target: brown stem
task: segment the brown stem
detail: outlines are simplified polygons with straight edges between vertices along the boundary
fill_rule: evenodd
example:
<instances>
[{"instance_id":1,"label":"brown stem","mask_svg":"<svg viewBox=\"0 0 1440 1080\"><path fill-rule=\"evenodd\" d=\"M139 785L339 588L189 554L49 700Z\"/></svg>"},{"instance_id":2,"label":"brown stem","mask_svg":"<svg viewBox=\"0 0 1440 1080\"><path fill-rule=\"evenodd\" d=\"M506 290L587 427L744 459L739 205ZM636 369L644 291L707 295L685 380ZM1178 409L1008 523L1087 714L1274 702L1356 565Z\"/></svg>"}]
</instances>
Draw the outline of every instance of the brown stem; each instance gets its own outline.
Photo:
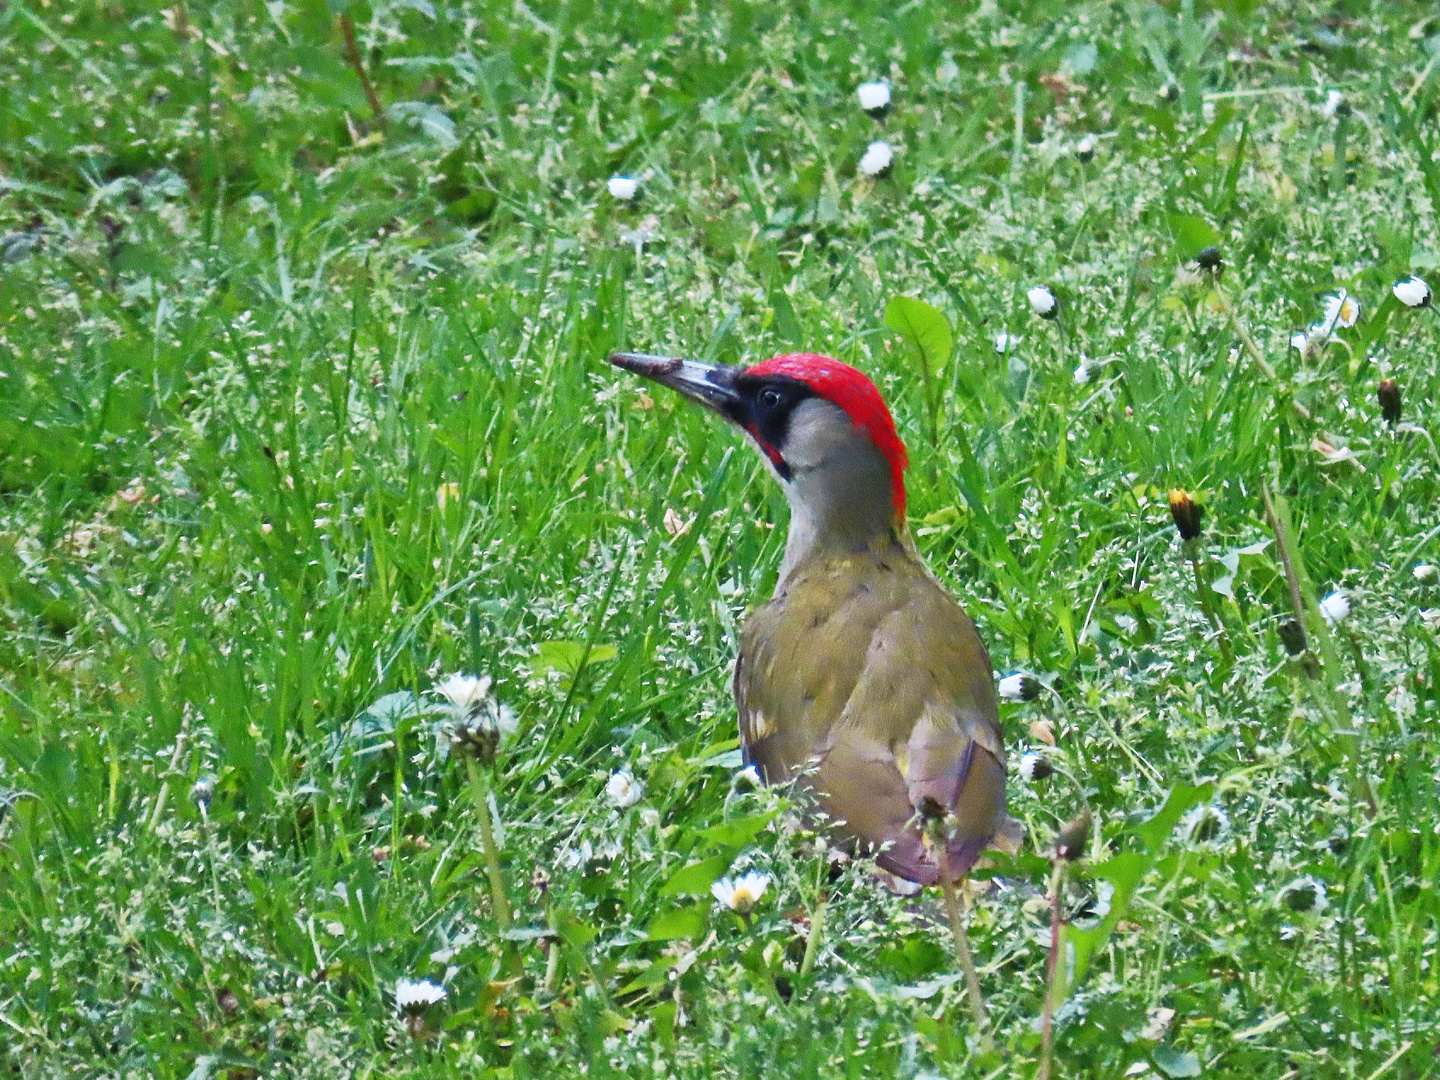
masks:
<instances>
[{"instance_id":1,"label":"brown stem","mask_svg":"<svg viewBox=\"0 0 1440 1080\"><path fill-rule=\"evenodd\" d=\"M949 865L947 837L942 835L939 839L938 849L941 885L944 897L958 963L964 973L970 1009L978 1031L982 1048L988 1051L993 1047L993 1041L988 1030L988 1021L981 986L965 930L958 891L950 873Z\"/></svg>"},{"instance_id":2,"label":"brown stem","mask_svg":"<svg viewBox=\"0 0 1440 1080\"><path fill-rule=\"evenodd\" d=\"M352 23L347 14L340 14L338 18L345 44L347 57L360 80L368 102L377 120L383 125L384 121L384 109L366 71L358 49Z\"/></svg>"},{"instance_id":3,"label":"brown stem","mask_svg":"<svg viewBox=\"0 0 1440 1080\"><path fill-rule=\"evenodd\" d=\"M1050 1080L1053 1058L1053 1030L1056 1005L1056 976L1058 967L1059 947L1062 926L1061 911L1061 897L1067 860L1056 858L1051 883L1051 938L1047 958L1046 992L1042 1012L1042 1049L1040 1066L1037 1075L1037 1080Z\"/></svg>"}]
</instances>

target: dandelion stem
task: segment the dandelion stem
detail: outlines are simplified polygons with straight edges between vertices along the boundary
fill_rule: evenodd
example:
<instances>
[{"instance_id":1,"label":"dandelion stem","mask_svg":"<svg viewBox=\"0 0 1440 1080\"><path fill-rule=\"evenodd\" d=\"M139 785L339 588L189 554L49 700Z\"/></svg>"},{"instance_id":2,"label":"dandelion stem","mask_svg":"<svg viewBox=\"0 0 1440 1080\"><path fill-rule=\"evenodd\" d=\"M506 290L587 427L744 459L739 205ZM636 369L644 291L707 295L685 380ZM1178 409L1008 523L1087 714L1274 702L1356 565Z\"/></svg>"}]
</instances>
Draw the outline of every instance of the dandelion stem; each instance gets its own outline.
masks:
<instances>
[{"instance_id":1,"label":"dandelion stem","mask_svg":"<svg viewBox=\"0 0 1440 1080\"><path fill-rule=\"evenodd\" d=\"M1206 618L1218 636L1218 642L1222 657L1228 665L1233 659L1233 653L1225 630L1210 599L1210 591L1201 571L1197 540L1185 541L1185 552L1193 571L1198 601Z\"/></svg>"},{"instance_id":2,"label":"dandelion stem","mask_svg":"<svg viewBox=\"0 0 1440 1080\"><path fill-rule=\"evenodd\" d=\"M511 921L511 910L505 888L488 802L488 787L474 757L466 756L466 763L469 777L471 798L476 808L483 851L485 858L497 925L502 932L509 928Z\"/></svg>"},{"instance_id":3,"label":"dandelion stem","mask_svg":"<svg viewBox=\"0 0 1440 1080\"><path fill-rule=\"evenodd\" d=\"M987 1051L994 1046L988 1030L988 1023L982 990L965 929L958 890L950 872L947 837L941 835L938 845L940 879L958 963L964 973L970 1010L978 1031L982 1048Z\"/></svg>"},{"instance_id":4,"label":"dandelion stem","mask_svg":"<svg viewBox=\"0 0 1440 1080\"><path fill-rule=\"evenodd\" d=\"M815 965L818 956L819 946L823 936L827 902L822 894L811 916L805 951L799 973L802 979L809 976Z\"/></svg>"},{"instance_id":5,"label":"dandelion stem","mask_svg":"<svg viewBox=\"0 0 1440 1080\"><path fill-rule=\"evenodd\" d=\"M1046 990L1042 1014L1042 1042L1040 1067L1037 1073L1037 1080L1050 1080L1053 1058L1053 1036L1054 1016L1057 1005L1057 973L1062 924L1061 913L1061 899L1068 860L1058 857L1054 863L1050 887L1051 911L1051 938L1047 955Z\"/></svg>"}]
</instances>

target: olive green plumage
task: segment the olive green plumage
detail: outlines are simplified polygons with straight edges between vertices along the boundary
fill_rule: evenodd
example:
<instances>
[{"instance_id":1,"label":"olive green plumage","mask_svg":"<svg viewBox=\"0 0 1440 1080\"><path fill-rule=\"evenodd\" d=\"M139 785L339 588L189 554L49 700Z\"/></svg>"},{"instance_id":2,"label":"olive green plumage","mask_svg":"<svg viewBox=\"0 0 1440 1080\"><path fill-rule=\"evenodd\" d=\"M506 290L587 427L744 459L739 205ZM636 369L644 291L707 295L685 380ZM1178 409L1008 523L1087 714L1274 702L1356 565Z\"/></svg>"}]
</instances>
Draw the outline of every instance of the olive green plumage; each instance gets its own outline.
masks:
<instances>
[{"instance_id":1,"label":"olive green plumage","mask_svg":"<svg viewBox=\"0 0 1440 1080\"><path fill-rule=\"evenodd\" d=\"M869 550L817 557L794 569L775 597L748 617L734 679L741 734L746 756L771 784L798 778L818 795L821 807L862 850L876 851L879 865L905 878L927 884L939 879L939 863L923 832L920 808L954 815L949 868L956 877L966 872L1004 823L1005 762L989 657L968 616L929 574L909 544L892 533Z\"/></svg>"}]
</instances>

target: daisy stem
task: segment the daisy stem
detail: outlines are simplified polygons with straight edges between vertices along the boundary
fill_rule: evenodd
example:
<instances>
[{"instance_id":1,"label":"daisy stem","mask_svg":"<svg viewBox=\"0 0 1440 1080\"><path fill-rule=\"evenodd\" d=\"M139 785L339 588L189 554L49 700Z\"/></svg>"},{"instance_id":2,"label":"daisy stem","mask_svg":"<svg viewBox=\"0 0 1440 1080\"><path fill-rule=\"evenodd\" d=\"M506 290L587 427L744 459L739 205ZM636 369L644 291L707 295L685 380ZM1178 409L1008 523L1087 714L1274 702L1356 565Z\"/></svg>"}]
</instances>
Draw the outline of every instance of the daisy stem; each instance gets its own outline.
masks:
<instances>
[{"instance_id":1,"label":"daisy stem","mask_svg":"<svg viewBox=\"0 0 1440 1080\"><path fill-rule=\"evenodd\" d=\"M1057 1005L1057 978L1059 951L1062 924L1061 913L1061 898L1065 874L1068 863L1066 859L1055 858L1050 887L1051 911L1051 939L1047 955L1046 990L1042 1014L1042 1037L1041 1060L1036 1080L1050 1080L1053 1058L1053 1036L1054 1016Z\"/></svg>"},{"instance_id":2,"label":"daisy stem","mask_svg":"<svg viewBox=\"0 0 1440 1080\"><path fill-rule=\"evenodd\" d=\"M988 1030L988 1023L982 990L965 929L958 890L949 870L948 846L944 841L949 838L942 837L938 847L940 870L940 882L944 896L957 959L965 977L969 1006L979 1034L982 1049L987 1051L993 1048L993 1041Z\"/></svg>"},{"instance_id":3,"label":"daisy stem","mask_svg":"<svg viewBox=\"0 0 1440 1080\"><path fill-rule=\"evenodd\" d=\"M470 784L471 798L476 808L497 925L502 932L508 929L511 922L511 910L505 888L488 802L488 788L476 761L472 756L466 756L466 763Z\"/></svg>"},{"instance_id":4,"label":"daisy stem","mask_svg":"<svg viewBox=\"0 0 1440 1080\"><path fill-rule=\"evenodd\" d=\"M799 974L802 979L808 977L814 968L817 959L820 942L823 936L827 900L821 895L811 916L805 950Z\"/></svg>"}]
</instances>

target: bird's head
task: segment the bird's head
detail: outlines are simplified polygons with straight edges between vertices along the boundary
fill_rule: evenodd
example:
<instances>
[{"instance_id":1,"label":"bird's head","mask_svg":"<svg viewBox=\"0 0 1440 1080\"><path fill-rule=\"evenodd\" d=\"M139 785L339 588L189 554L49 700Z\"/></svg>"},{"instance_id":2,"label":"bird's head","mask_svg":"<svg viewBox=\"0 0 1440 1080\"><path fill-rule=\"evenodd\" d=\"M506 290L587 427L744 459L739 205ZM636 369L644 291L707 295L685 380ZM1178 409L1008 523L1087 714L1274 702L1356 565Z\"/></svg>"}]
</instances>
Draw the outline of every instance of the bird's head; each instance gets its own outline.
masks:
<instances>
[{"instance_id":1,"label":"bird's head","mask_svg":"<svg viewBox=\"0 0 1440 1080\"><path fill-rule=\"evenodd\" d=\"M828 357L810 353L786 353L747 367L703 363L684 359L635 353L614 353L611 363L675 390L718 414L748 434L785 488L793 505L832 504L848 513L879 497L892 521L904 521L906 494L903 474L908 465L908 455L886 403L873 382L856 368Z\"/></svg>"}]
</instances>

